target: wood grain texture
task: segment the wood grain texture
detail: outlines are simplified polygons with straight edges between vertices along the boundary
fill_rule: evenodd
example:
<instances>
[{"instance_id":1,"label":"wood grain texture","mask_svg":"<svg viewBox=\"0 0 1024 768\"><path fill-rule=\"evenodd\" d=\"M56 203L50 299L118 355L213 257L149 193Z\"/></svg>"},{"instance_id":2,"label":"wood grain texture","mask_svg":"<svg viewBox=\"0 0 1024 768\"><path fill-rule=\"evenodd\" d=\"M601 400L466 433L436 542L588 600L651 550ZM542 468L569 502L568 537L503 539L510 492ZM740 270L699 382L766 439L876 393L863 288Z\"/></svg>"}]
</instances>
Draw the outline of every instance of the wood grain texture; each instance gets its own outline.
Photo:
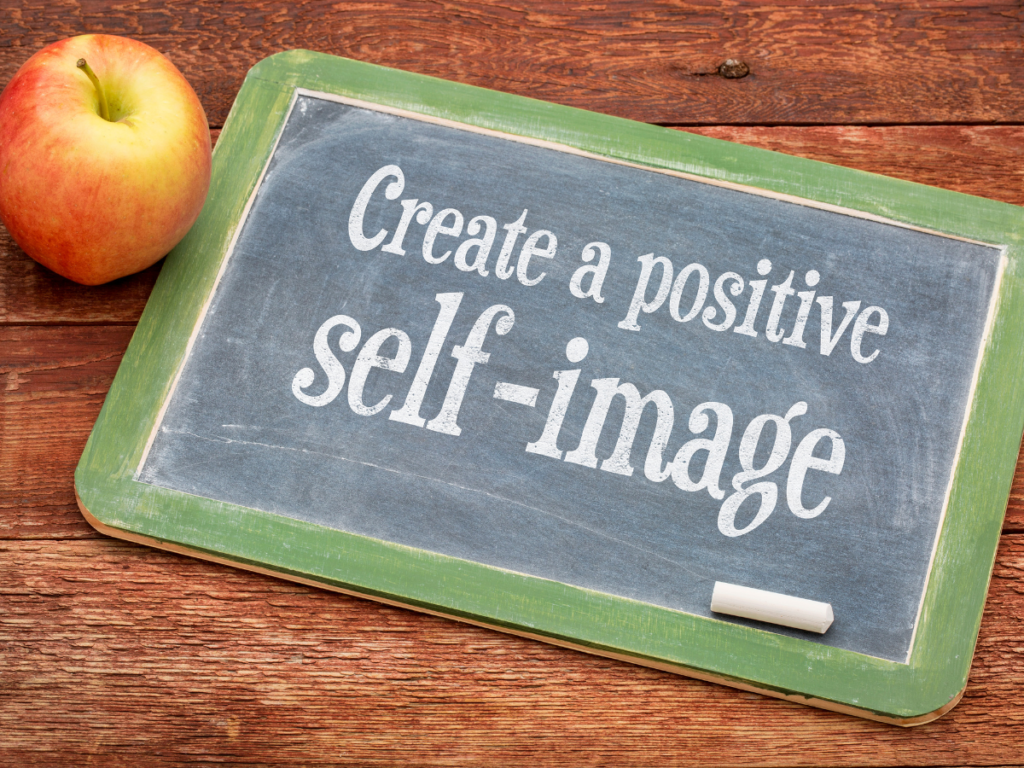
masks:
<instances>
[{"instance_id":1,"label":"wood grain texture","mask_svg":"<svg viewBox=\"0 0 1024 768\"><path fill-rule=\"evenodd\" d=\"M878 127L838 126L816 127L747 127L725 126L686 129L703 135L900 178L1019 205L1024 203L1024 126L900 126ZM160 268L160 263L138 275L124 278L106 286L85 288L49 272L28 258L0 225L0 323L21 324L135 323L139 319ZM215 142L220 130L212 131Z\"/></svg>"},{"instance_id":2,"label":"wood grain texture","mask_svg":"<svg viewBox=\"0 0 1024 768\"><path fill-rule=\"evenodd\" d=\"M889 176L1018 205L1024 204L1024 126L903 126L754 127L714 126L684 129L694 133Z\"/></svg>"},{"instance_id":3,"label":"wood grain texture","mask_svg":"<svg viewBox=\"0 0 1024 768\"><path fill-rule=\"evenodd\" d=\"M159 268L108 287L86 290L46 273L23 255L0 227L0 398L0 632L0 764L9 765L602 765L1022 765L1023 537L1004 534L967 693L961 705L935 723L907 731L790 704L97 537L73 506L72 471ZM1020 204L1024 203L1021 68L1022 7L1018 2L798 3L609 3L283 2L27 0L0 8L0 86L41 45L75 33L105 32L135 36L167 52L196 87L214 126L222 122L248 67L273 52L304 47L641 120L688 126L702 133ZM1004 530L1024 532L1024 464L1019 463ZM729 56L748 62L751 75L727 81L713 72Z\"/></svg>"},{"instance_id":4,"label":"wood grain texture","mask_svg":"<svg viewBox=\"0 0 1024 768\"><path fill-rule=\"evenodd\" d=\"M0 539L93 538L100 536L83 520L75 500L72 475L132 333L131 326L110 326L0 327L0 378L5 386L0 394ZM1003 532L1024 532L1024 457L1019 459Z\"/></svg>"},{"instance_id":5,"label":"wood grain texture","mask_svg":"<svg viewBox=\"0 0 1024 768\"><path fill-rule=\"evenodd\" d=\"M247 69L265 56L291 48L304 48L645 121L667 124L985 123L1021 121L1024 116L1024 91L1014 85L1024 77L1024 59L1019 54L1024 12L1015 0L965 0L845 3L727 1L719 3L667 0L641 4L624 0L585 4L493 0L475 3L369 0L358 2L263 0L257 3L179 0L158 3L136 0L115 4L77 0L26 0L0 16L0 82L6 82L26 58L43 44L86 31L128 35L166 51L196 88L213 125L221 126ZM751 73L740 79L719 76L719 66L729 59L744 61Z\"/></svg>"},{"instance_id":6,"label":"wood grain texture","mask_svg":"<svg viewBox=\"0 0 1024 768\"><path fill-rule=\"evenodd\" d=\"M71 733L79 765L177 765L206 762L288 765L708 765L708 754L720 765L1012 765L1024 751L1023 709L1016 683L1024 673L1024 536L1004 536L970 683L962 704L937 722L911 730L897 729L658 672L110 540L98 542L0 542L0 607L0 721L6 725L0 744L0 762L11 765L48 764L55 753L67 753Z\"/></svg>"},{"instance_id":7,"label":"wood grain texture","mask_svg":"<svg viewBox=\"0 0 1024 768\"><path fill-rule=\"evenodd\" d=\"M130 338L133 326L0 327L0 443L0 538L48 539L74 537L96 538L98 534L83 520L76 503L73 484L74 470Z\"/></svg>"},{"instance_id":8,"label":"wood grain texture","mask_svg":"<svg viewBox=\"0 0 1024 768\"><path fill-rule=\"evenodd\" d=\"M15 324L38 323L48 324L57 323L75 324L94 323L137 323L161 267L161 261L139 274L123 278L104 285L92 287L81 286L46 269L27 256L14 242L5 228L0 225L0 323Z\"/></svg>"},{"instance_id":9,"label":"wood grain texture","mask_svg":"<svg viewBox=\"0 0 1024 768\"><path fill-rule=\"evenodd\" d=\"M5 376L0 431L0 538L95 537L96 533L82 519L75 502L71 476L129 338L131 328L57 328L0 328L0 376ZM880 171L973 194L997 192L988 196L1012 203L1024 203L1024 185L1016 181L1024 171L1024 127L942 127L715 128L700 129L699 133L871 171ZM79 323L135 323L143 309L159 265L142 274L96 288L80 287L36 265L14 246L0 228L0 316L10 323L74 324ZM1024 458L1019 463L1003 530L1024 533ZM51 379L52 391L62 391L61 397L41 397L39 388L29 397L25 388L42 373ZM101 379L82 374L93 355L106 356Z\"/></svg>"}]
</instances>

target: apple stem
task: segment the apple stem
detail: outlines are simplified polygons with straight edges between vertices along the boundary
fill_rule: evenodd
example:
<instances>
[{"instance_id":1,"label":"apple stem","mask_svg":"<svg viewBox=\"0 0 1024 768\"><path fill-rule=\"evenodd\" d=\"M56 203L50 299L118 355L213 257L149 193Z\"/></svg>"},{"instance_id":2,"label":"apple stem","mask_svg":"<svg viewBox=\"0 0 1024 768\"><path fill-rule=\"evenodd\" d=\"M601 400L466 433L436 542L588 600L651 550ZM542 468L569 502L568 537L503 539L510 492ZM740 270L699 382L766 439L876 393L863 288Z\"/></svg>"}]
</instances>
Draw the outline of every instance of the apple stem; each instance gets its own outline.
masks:
<instances>
[{"instance_id":1,"label":"apple stem","mask_svg":"<svg viewBox=\"0 0 1024 768\"><path fill-rule=\"evenodd\" d=\"M80 58L77 62L77 67L83 70L97 91L99 101L100 115L104 120L110 121L109 112L107 102L98 78L93 71L84 58Z\"/></svg>"}]
</instances>

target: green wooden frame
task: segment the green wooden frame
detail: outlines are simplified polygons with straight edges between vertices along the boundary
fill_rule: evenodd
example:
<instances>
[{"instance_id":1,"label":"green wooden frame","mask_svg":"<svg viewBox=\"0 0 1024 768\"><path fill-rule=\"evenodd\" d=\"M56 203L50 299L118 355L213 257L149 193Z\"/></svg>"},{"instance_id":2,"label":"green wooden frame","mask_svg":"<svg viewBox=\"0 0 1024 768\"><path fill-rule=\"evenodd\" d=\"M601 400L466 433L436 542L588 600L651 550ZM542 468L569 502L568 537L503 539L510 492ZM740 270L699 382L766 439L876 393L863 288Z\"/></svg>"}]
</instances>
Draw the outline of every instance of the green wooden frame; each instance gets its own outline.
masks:
<instances>
[{"instance_id":1,"label":"green wooden frame","mask_svg":"<svg viewBox=\"0 0 1024 768\"><path fill-rule=\"evenodd\" d=\"M99 530L117 536L622 659L874 719L908 725L933 720L956 704L966 684L1024 424L1024 361L1020 341L1024 335L1024 217L1019 207L612 117L306 51L291 51L262 60L247 76L216 147L210 196L197 224L167 260L75 473L81 510ZM297 86L558 144L645 166L674 170L852 209L947 234L1004 246L1007 260L975 390L909 662L897 663L490 567L136 482L134 477L247 203L275 146Z\"/></svg>"}]
</instances>

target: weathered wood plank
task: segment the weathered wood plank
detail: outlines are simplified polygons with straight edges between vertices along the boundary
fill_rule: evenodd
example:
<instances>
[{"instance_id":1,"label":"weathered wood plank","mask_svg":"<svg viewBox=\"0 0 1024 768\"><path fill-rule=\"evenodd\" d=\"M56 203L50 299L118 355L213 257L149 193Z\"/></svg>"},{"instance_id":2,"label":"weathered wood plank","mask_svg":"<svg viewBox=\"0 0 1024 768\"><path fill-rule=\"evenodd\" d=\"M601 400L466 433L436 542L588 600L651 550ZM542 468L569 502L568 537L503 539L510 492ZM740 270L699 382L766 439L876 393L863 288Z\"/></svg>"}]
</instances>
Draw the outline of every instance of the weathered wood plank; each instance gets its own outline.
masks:
<instances>
[{"instance_id":1,"label":"weathered wood plank","mask_svg":"<svg viewBox=\"0 0 1024 768\"><path fill-rule=\"evenodd\" d=\"M973 126L853 127L849 126L760 128L730 126L688 129L710 136L888 175L1017 204L1024 204L1024 126ZM0 323L136 323L160 268L159 264L136 276L125 278L110 285L86 288L67 281L37 265L12 242L6 231L0 226Z\"/></svg>"},{"instance_id":2,"label":"weathered wood plank","mask_svg":"<svg viewBox=\"0 0 1024 768\"><path fill-rule=\"evenodd\" d=\"M139 274L119 279L105 285L88 287L77 284L46 269L27 256L13 241L6 229L0 225L0 324L55 323L75 324L82 323L137 323L162 265L161 261Z\"/></svg>"},{"instance_id":3,"label":"weathered wood plank","mask_svg":"<svg viewBox=\"0 0 1024 768\"><path fill-rule=\"evenodd\" d=\"M106 764L184 765L200 761L240 762L256 757L266 765L354 765L412 763L422 765L707 765L709 754L720 765L1013 765L1024 751L1024 706L1017 690L1024 673L1024 536L1004 536L967 695L959 706L935 723L905 730L791 704L239 571L109 540L77 542L0 542L0 681L1 763L15 765L82 763L102 755Z\"/></svg>"},{"instance_id":4,"label":"weathered wood plank","mask_svg":"<svg viewBox=\"0 0 1024 768\"><path fill-rule=\"evenodd\" d=\"M305 48L641 120L669 124L982 123L1020 121L1024 115L1024 92L1013 86L1024 78L1024 61L1019 54L1024 12L1014 0L836 4L742 0L719 3L661 0L642 5L623 0L577 5L555 2L407 2L392 0L336 3L331 0L232 2L174 0L157 6L138 0L115 4L25 0L0 17L0 82L6 82L30 54L48 42L87 31L133 36L167 52L195 86L213 124L221 126L247 69L267 55L291 48ZM744 62L751 73L740 79L719 76L719 66L730 58Z\"/></svg>"},{"instance_id":5,"label":"weathered wood plank","mask_svg":"<svg viewBox=\"0 0 1024 768\"><path fill-rule=\"evenodd\" d=\"M106 540L0 542L0 637L0 763L13 765L372 764L574 765L700 764L817 765L1020 765L1024 555L1020 536L1004 536L967 695L962 705L936 723L908 732L780 702ZM570 7L561 3L303 2L95 2L24 0L0 12L0 86L41 44L84 31L129 34L167 51L196 86L214 124L220 126L248 66L272 52L300 46L619 115L670 124L1021 122L1021 6L1013 2L870 3L857 5L733 2L715 4L614 2ZM1 328L2 332L54 331L55 336L0 340L0 539L92 536L74 507L71 474L131 329ZM1016 126L741 128L717 125L696 131L1022 204L1022 129ZM130 323L139 317L156 271L100 290L59 284L20 253L0 227L0 323ZM1006 528L1024 532L1024 465L1019 463ZM730 81L710 73L728 56L748 61L752 75ZM59 346L62 334L89 332L34 366L35 344ZM4 438L9 423L26 435L15 445Z\"/></svg>"},{"instance_id":6,"label":"weathered wood plank","mask_svg":"<svg viewBox=\"0 0 1024 768\"><path fill-rule=\"evenodd\" d=\"M1003 529L1004 533L1009 532L1024 533L1024 443L1022 443L1022 452L1019 456L1006 512Z\"/></svg>"},{"instance_id":7,"label":"weathered wood plank","mask_svg":"<svg viewBox=\"0 0 1024 768\"><path fill-rule=\"evenodd\" d=\"M0 327L0 443L0 538L57 538L98 536L82 517L75 501L73 478L74 470L133 331L133 326L63 326L55 327Z\"/></svg>"},{"instance_id":8,"label":"weathered wood plank","mask_svg":"<svg viewBox=\"0 0 1024 768\"><path fill-rule=\"evenodd\" d=\"M52 327L0 327L0 375L5 386L0 395L0 539L87 538L98 536L82 519L74 497L73 472L131 335L131 326L56 326ZM1020 458L1003 531L1024 532L1024 460Z\"/></svg>"},{"instance_id":9,"label":"weathered wood plank","mask_svg":"<svg viewBox=\"0 0 1024 768\"><path fill-rule=\"evenodd\" d=\"M685 130L703 135L840 165L1018 205L1024 205L1024 126L838 126L787 128L712 126Z\"/></svg>"}]
</instances>

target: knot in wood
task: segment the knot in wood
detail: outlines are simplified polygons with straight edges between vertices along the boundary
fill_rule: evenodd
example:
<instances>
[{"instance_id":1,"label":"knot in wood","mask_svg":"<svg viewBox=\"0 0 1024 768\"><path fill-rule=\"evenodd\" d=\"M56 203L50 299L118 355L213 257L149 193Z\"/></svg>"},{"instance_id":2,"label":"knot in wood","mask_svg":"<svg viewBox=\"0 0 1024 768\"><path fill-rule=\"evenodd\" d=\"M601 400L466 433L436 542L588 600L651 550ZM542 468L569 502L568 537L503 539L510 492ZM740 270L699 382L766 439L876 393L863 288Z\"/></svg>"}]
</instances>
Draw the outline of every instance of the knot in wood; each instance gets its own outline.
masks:
<instances>
[{"instance_id":1,"label":"knot in wood","mask_svg":"<svg viewBox=\"0 0 1024 768\"><path fill-rule=\"evenodd\" d=\"M750 73L750 69L748 65L740 60L728 59L719 66L718 70L718 74L727 79L737 79L745 77Z\"/></svg>"}]
</instances>

